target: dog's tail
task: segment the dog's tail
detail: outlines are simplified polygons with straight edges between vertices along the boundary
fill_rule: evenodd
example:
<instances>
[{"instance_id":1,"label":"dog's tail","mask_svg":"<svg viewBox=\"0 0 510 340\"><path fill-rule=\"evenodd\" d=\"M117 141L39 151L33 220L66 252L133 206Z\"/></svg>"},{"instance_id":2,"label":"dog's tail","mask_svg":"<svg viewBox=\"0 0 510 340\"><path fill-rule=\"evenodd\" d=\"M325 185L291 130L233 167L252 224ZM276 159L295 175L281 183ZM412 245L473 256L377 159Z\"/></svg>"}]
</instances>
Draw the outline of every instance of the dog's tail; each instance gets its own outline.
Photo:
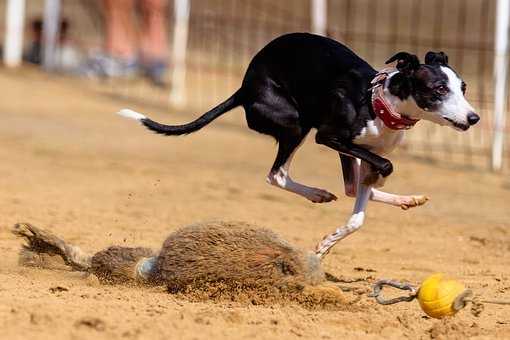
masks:
<instances>
[{"instance_id":1,"label":"dog's tail","mask_svg":"<svg viewBox=\"0 0 510 340\"><path fill-rule=\"evenodd\" d=\"M180 125L166 125L154 121L142 114L128 109L124 109L118 112L119 115L140 121L147 128L157 133L167 135L180 135L192 133L202 128L223 114L242 104L241 89L239 89L229 98L201 116L196 120L186 124Z\"/></svg>"}]
</instances>

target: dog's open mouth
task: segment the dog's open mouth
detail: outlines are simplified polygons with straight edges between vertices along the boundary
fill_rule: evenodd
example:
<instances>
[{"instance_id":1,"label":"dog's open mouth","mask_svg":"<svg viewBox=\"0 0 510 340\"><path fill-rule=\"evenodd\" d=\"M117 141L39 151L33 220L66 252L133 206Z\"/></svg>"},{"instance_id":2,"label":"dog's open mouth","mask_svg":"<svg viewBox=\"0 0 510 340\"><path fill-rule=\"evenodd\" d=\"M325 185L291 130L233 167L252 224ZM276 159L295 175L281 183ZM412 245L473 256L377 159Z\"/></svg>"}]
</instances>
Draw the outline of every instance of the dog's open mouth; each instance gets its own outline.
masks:
<instances>
[{"instance_id":1,"label":"dog's open mouth","mask_svg":"<svg viewBox=\"0 0 510 340\"><path fill-rule=\"evenodd\" d=\"M446 120L452 124L454 128L455 128L459 130L464 131L468 130L470 126L467 124L465 124L459 123L449 118L445 117L442 117Z\"/></svg>"}]
</instances>

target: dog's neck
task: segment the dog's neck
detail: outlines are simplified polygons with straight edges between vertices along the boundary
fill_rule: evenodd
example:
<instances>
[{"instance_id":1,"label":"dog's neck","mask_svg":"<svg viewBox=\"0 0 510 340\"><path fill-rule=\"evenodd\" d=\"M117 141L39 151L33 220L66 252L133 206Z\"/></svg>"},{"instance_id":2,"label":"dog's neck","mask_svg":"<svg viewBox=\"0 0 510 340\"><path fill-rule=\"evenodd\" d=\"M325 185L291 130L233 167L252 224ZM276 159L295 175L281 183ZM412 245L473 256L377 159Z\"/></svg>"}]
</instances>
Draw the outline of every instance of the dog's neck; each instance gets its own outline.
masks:
<instances>
[{"instance_id":1,"label":"dog's neck","mask_svg":"<svg viewBox=\"0 0 510 340\"><path fill-rule=\"evenodd\" d=\"M424 118L428 113L419 107L411 94L405 99L401 99L396 95L392 94L389 89L391 80L392 77L399 73L399 71L396 71L389 74L385 81L383 85L383 91L385 100L393 107L393 109L401 115L415 120L419 120Z\"/></svg>"},{"instance_id":2,"label":"dog's neck","mask_svg":"<svg viewBox=\"0 0 510 340\"><path fill-rule=\"evenodd\" d=\"M388 154L401 143L405 131L412 127L422 114L420 109L411 96L404 100L395 95L390 92L389 87L391 77L399 71L389 72L385 79L379 81L375 78L371 85L379 85L378 90L381 92L376 93L372 92L370 96L371 98L370 105L375 115L374 119L368 120L354 139L354 143L360 145L377 154L382 155ZM397 118L393 119L389 118L383 114L389 114L375 111L381 108L380 103L374 106L374 98L378 97L383 100L387 110L391 110ZM412 119L399 119L398 116L410 118Z\"/></svg>"},{"instance_id":3,"label":"dog's neck","mask_svg":"<svg viewBox=\"0 0 510 340\"><path fill-rule=\"evenodd\" d=\"M399 72L393 69L385 69L376 74L376 75L371 81L372 86L371 91L371 105L374 113L389 129L396 130L406 130L411 128L420 120L410 116L416 113L418 106L413 107L412 102L406 103L410 100L402 100L401 97L396 94L391 93L391 88L390 84L393 76Z\"/></svg>"}]
</instances>

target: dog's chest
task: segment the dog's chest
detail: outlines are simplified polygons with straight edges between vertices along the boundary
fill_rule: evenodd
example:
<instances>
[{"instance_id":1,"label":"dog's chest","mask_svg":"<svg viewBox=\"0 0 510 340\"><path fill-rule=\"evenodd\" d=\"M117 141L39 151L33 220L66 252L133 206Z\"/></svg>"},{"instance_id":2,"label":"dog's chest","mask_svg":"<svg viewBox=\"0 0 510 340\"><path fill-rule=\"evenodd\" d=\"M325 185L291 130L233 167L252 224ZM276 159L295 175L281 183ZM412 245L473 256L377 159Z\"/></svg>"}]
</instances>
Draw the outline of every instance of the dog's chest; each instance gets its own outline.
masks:
<instances>
[{"instance_id":1,"label":"dog's chest","mask_svg":"<svg viewBox=\"0 0 510 340\"><path fill-rule=\"evenodd\" d=\"M404 132L403 130L393 130L386 127L382 121L378 117L374 120L367 121L367 124L354 139L353 142L358 145L362 146L368 150L379 155L384 155L389 153L395 149L403 140Z\"/></svg>"}]
</instances>

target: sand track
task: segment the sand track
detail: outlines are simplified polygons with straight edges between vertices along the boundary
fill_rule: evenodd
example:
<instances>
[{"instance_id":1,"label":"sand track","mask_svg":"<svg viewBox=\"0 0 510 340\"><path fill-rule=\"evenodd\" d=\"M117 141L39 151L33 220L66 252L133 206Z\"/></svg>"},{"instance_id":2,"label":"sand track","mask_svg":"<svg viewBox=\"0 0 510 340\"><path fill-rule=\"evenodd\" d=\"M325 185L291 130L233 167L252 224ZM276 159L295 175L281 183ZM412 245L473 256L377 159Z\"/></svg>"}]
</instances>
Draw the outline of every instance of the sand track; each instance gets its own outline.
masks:
<instances>
[{"instance_id":1,"label":"sand track","mask_svg":"<svg viewBox=\"0 0 510 340\"><path fill-rule=\"evenodd\" d=\"M510 338L510 313L507 307L488 306L479 319L465 311L452 320L440 321L424 318L416 303L387 307L378 306L364 295L349 309L307 308L293 303L258 304L244 301L210 300L166 294L165 289L102 285L92 278L66 271L25 268L17 265L17 254L21 243L8 232L13 223L24 221L47 227L88 250L95 251L113 244L157 248L167 234L182 225L198 221L219 219L240 220L270 227L297 246L311 249L323 235L346 221L354 201L342 195L338 160L335 153L313 144L311 138L298 153L292 171L293 177L307 184L325 188L339 196L339 201L318 206L266 184L264 179L275 154L274 141L247 130L239 110L231 113L197 134L183 138L165 138L148 133L132 122L118 118L113 113L129 104L99 95L90 86L74 80L49 78L39 73L12 74L2 70L0 74L3 99L0 105L0 213L2 217L0 235L0 339L200 339L251 338L308 339L445 338ZM340 243L327 257L324 264L326 270L344 279L361 281L346 285L357 287L356 292L343 292L349 302L367 289L376 277L395 278L417 282L435 271L442 271L454 276L488 298L510 298L510 220L508 179L490 174L415 161L408 158L394 156L396 172L387 182L387 191L427 195L432 199L425 206L407 210L370 203L366 223L359 232ZM193 114L169 113L146 107L133 107L143 112L151 111L154 118L172 122L185 122Z\"/></svg>"}]
</instances>

